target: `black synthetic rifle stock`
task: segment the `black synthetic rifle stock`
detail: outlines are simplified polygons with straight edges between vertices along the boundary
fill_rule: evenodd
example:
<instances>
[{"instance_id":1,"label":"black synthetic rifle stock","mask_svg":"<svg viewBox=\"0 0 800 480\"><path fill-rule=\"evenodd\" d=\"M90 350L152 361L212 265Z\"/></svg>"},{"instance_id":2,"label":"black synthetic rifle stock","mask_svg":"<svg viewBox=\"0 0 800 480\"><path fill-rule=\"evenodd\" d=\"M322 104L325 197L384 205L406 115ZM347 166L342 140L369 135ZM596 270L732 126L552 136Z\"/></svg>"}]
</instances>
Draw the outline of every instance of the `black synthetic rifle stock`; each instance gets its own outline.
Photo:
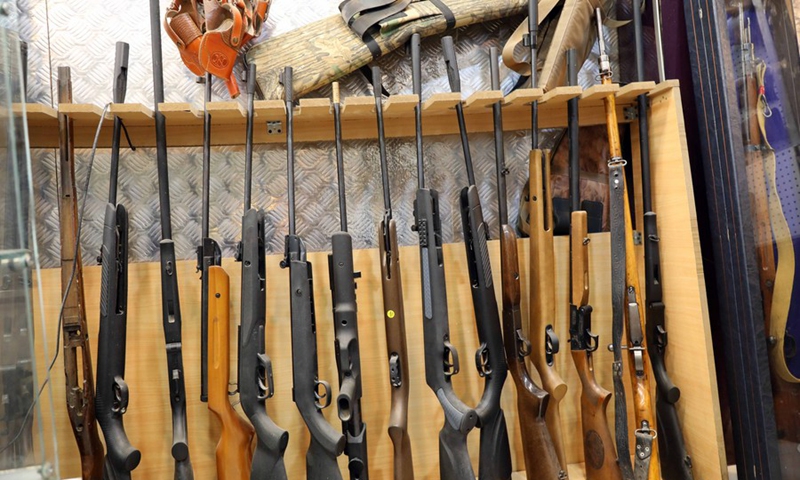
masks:
<instances>
[{"instance_id":1,"label":"black synthetic rifle stock","mask_svg":"<svg viewBox=\"0 0 800 480\"><path fill-rule=\"evenodd\" d=\"M201 243L197 248L197 271L201 273L201 392L200 399L203 403L208 401L208 334L209 312L209 267L214 266L221 266L221 250L218 243L210 236L209 216L210 202L210 156L211 116L206 104L211 101L212 75L206 74L204 78L204 112L203 163L202 236Z\"/></svg>"},{"instance_id":2,"label":"black synthetic rifle stock","mask_svg":"<svg viewBox=\"0 0 800 480\"><path fill-rule=\"evenodd\" d=\"M242 262L241 315L238 372L240 399L244 411L254 428L258 440L252 463L250 479L266 479L285 480L287 476L284 461L284 453L288 443L288 433L273 422L266 412L266 399L274 395L274 386L272 364L265 352L266 296L265 230L263 211L252 207L251 198L255 85L255 64L250 64L247 79L247 111L244 200L244 212L242 220L242 237L236 259Z\"/></svg>"},{"instance_id":3,"label":"black synthetic rifle stock","mask_svg":"<svg viewBox=\"0 0 800 480\"><path fill-rule=\"evenodd\" d=\"M159 105L164 102L163 71L161 44L161 30L159 0L150 0L150 19L153 73L156 157L158 176L161 232L160 251L162 306L162 320L165 337L167 360L167 375L169 386L173 436L171 454L175 461L174 480L189 480L194 478L189 455L186 413L186 396L181 337L181 315L178 286L175 246L172 236L170 209L168 161L165 117L159 110Z\"/></svg>"},{"instance_id":4,"label":"black synthetic rifle stock","mask_svg":"<svg viewBox=\"0 0 800 480\"><path fill-rule=\"evenodd\" d=\"M373 86L376 97L376 115L378 123L379 147L384 200L384 214L378 229L382 288L391 391L391 409L389 423L389 434L394 446L393 462L394 480L414 480L413 462L410 439L407 427L408 422L409 374L407 343L402 286L396 223L392 211L388 169L382 113L382 101L379 95L382 89L378 86ZM373 72L373 79L379 72Z\"/></svg>"},{"instance_id":5,"label":"black synthetic rifle stock","mask_svg":"<svg viewBox=\"0 0 800 480\"><path fill-rule=\"evenodd\" d=\"M80 455L82 475L86 480L98 480L102 477L104 449L99 437L99 431L95 415L95 392L86 313L81 248L76 248L79 219L78 199L75 178L74 133L72 119L65 114L59 114L60 221L62 294L65 298L62 321L66 386L66 399L67 411ZM72 87L70 67L58 67L58 89L59 103L72 103Z\"/></svg>"},{"instance_id":6,"label":"black synthetic rifle stock","mask_svg":"<svg viewBox=\"0 0 800 480\"><path fill-rule=\"evenodd\" d=\"M483 395L475 410L479 418L480 442L479 479L509 479L511 475L511 462L506 423L503 411L500 407L500 397L508 369L505 358L503 340L487 242L489 236L488 227L483 217L481 204L475 178L462 104L458 102L456 110L469 184L460 191L460 203L462 224L476 323L480 345L474 359L479 375L486 379ZM446 36L441 39L451 92L460 93L460 76L452 36Z\"/></svg>"},{"instance_id":7,"label":"black synthetic rifle stock","mask_svg":"<svg viewBox=\"0 0 800 480\"><path fill-rule=\"evenodd\" d=\"M415 107L418 181L419 185L414 205L415 229L419 238L421 279L423 306L423 326L426 382L436 395L445 413L445 422L439 434L439 452L440 478L450 480L471 480L475 478L467 447L467 435L478 423L477 413L458 398L453 389L451 377L458 373L460 367L456 348L450 343L446 285L443 260L441 224L437 191L424 187L424 162L422 149L420 35L415 33L411 38L414 92L418 97L418 103Z\"/></svg>"},{"instance_id":8,"label":"black synthetic rifle stock","mask_svg":"<svg viewBox=\"0 0 800 480\"><path fill-rule=\"evenodd\" d=\"M502 101L493 104L494 133L497 171L498 211L500 230L502 297L502 313L505 354L509 370L516 386L518 415L519 419L525 468L528 478L556 479L564 478L564 472L560 466L545 419L549 396L547 392L538 387L529 374L525 360L531 351L530 341L526 338L522 326L520 276L516 234L513 228L509 225L505 176L509 173L505 161L502 115ZM500 90L498 48L492 47L490 53L491 85L493 90Z\"/></svg>"},{"instance_id":9,"label":"black synthetic rifle stock","mask_svg":"<svg viewBox=\"0 0 800 480\"><path fill-rule=\"evenodd\" d=\"M607 410L612 394L601 386L595 379L593 360L593 352L598 349L599 337L592 332L591 314L593 309L589 303L589 244L587 212L581 206L580 193L579 102L577 97L568 101L569 176L570 191L570 253L569 326L571 354L581 382L581 420L586 476L588 480L622 480L622 472L617 462L613 439L607 422ZM571 48L567 53L567 79L570 86L578 85L577 76L578 70L577 51Z\"/></svg>"},{"instance_id":10,"label":"black synthetic rifle stock","mask_svg":"<svg viewBox=\"0 0 800 480\"><path fill-rule=\"evenodd\" d=\"M341 111L338 82L333 84L333 104L340 217L340 231L335 233L331 237L332 252L328 257L335 338L335 348L340 390L337 399L338 414L343 426L343 430L346 440L345 453L348 457L348 468L351 480L367 480L368 474L366 425L362 420L361 399L362 393L361 366L359 349L356 289L356 279L362 275L354 270L352 239L347 230L347 221L341 126ZM380 78L380 70L376 72L373 68L373 80L379 82Z\"/></svg>"},{"instance_id":11,"label":"black synthetic rifle stock","mask_svg":"<svg viewBox=\"0 0 800 480\"><path fill-rule=\"evenodd\" d=\"M289 268L290 277L293 383L293 398L310 432L310 445L306 454L307 478L311 480L342 479L336 458L343 452L346 442L345 437L327 422L321 410L331 404L330 384L318 378L318 370L315 314L314 310L312 265L307 260L306 248L300 236L296 234L293 128L293 104L292 67L286 67L282 76L285 93L286 115L288 202L289 231L285 241L285 256L281 263L281 268Z\"/></svg>"},{"instance_id":12,"label":"black synthetic rifle stock","mask_svg":"<svg viewBox=\"0 0 800 480\"><path fill-rule=\"evenodd\" d=\"M650 165L648 115L648 94L640 94L637 99L640 153L642 181L643 227L645 271L646 336L648 353L656 382L656 419L658 435L659 452L662 466L662 475L665 480L689 480L693 478L691 459L687 452L675 405L680 396L680 391L671 380L666 369L665 354L668 339L665 321L665 306L662 293L659 242L656 214L653 210ZM637 80L645 82L644 51L644 42L641 6L638 1L633 1L633 15Z\"/></svg>"},{"instance_id":13,"label":"black synthetic rifle stock","mask_svg":"<svg viewBox=\"0 0 800 480\"><path fill-rule=\"evenodd\" d=\"M121 119L115 116L111 155L111 167L108 202L106 206L100 259L101 267L100 321L98 339L97 384L95 405L97 422L101 427L107 448L102 478L109 480L125 480L131 478L130 472L138 466L142 454L131 445L124 430L122 418L127 409L129 392L128 387L124 380L126 347L128 277L128 217L125 207L117 202L117 191L120 139L122 126ZM116 48L113 101L117 103L123 103L127 84L128 43L118 42Z\"/></svg>"}]
</instances>

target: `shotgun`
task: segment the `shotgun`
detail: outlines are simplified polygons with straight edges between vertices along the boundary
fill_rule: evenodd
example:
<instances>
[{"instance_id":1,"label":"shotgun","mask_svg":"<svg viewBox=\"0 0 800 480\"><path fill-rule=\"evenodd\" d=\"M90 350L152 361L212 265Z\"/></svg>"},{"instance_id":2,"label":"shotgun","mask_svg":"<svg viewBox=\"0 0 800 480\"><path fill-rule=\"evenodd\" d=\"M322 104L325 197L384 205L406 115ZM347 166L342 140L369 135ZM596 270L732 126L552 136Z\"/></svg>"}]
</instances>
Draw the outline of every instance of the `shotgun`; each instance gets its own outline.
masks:
<instances>
[{"instance_id":1,"label":"shotgun","mask_svg":"<svg viewBox=\"0 0 800 480\"><path fill-rule=\"evenodd\" d=\"M221 435L215 451L217 477L221 480L244 480L248 478L249 466L252 460L252 451L250 447L254 432L250 424L239 416L229 402L230 360L230 279L221 265L221 252L217 242L210 237L210 162L211 116L206 105L211 101L212 75L206 74L204 80L205 89L204 104L203 186L202 243L198 248L198 268L201 272L201 314L203 345L201 356L202 368L207 373L206 390L208 407L221 424Z\"/></svg>"},{"instance_id":2,"label":"shotgun","mask_svg":"<svg viewBox=\"0 0 800 480\"><path fill-rule=\"evenodd\" d=\"M159 15L160 9L158 0L150 0L150 21L153 71L156 156L158 175L161 233L160 252L162 305L162 321L165 337L173 435L171 453L175 463L174 476L175 480L190 480L194 478L189 453L186 414L186 401L185 378L183 363L181 329L181 315L177 274L177 261L171 227L166 125L165 117L159 110L159 105L164 102L163 69L161 42L161 25Z\"/></svg>"},{"instance_id":3,"label":"shotgun","mask_svg":"<svg viewBox=\"0 0 800 480\"><path fill-rule=\"evenodd\" d=\"M550 394L538 387L530 375L524 359L531 354L531 346L522 329L520 277L516 234L513 228L509 225L505 177L508 173L505 160L502 118L502 102L497 102L493 106L494 133L497 171L498 211L500 230L503 328L505 354L508 367L517 389L517 406L527 478L560 479L566 478L566 474L559 464L558 459L545 419ZM490 51L491 86L493 90L500 90L498 48L492 47Z\"/></svg>"},{"instance_id":4,"label":"shotgun","mask_svg":"<svg viewBox=\"0 0 800 480\"><path fill-rule=\"evenodd\" d=\"M648 98L646 94L642 94L637 97L642 192L645 275L646 339L648 352L656 385L656 417L658 428L658 444L663 477L667 480L693 480L691 459L688 455L675 404L680 397L680 391L671 380L666 369L665 355L668 339L665 320L665 305L663 301L657 217L653 210L650 165L650 153L648 119ZM638 81L645 81L644 40L642 25L641 3L634 1L633 6L636 69ZM662 55L656 55L659 63L663 62Z\"/></svg>"},{"instance_id":5,"label":"shotgun","mask_svg":"<svg viewBox=\"0 0 800 480\"><path fill-rule=\"evenodd\" d=\"M356 286L356 279L362 275L354 270L352 239L347 230L347 221L341 126L341 113L338 82L333 82L333 104L340 215L340 230L331 236L332 253L328 257L334 326L336 359L340 390L337 399L338 413L346 440L345 452L348 457L348 468L351 480L368 480L368 468L366 426L362 419L361 398L362 394L360 354L359 349ZM380 73L378 69L376 82L380 82ZM377 72L373 69L374 80ZM380 95L378 88L376 95Z\"/></svg>"},{"instance_id":6,"label":"shotgun","mask_svg":"<svg viewBox=\"0 0 800 480\"><path fill-rule=\"evenodd\" d=\"M131 478L130 472L138 466L142 454L130 444L123 426L123 416L127 409L129 394L128 386L124 380L126 347L128 276L128 218L126 208L117 202L118 173L120 140L122 125L121 119L115 116L112 141L109 198L106 206L100 259L101 265L101 294L98 342L97 381L95 409L97 422L102 430L107 448L102 478L109 480L126 480ZM118 42L116 46L114 85L114 103L124 102L127 79L127 70L129 47L128 43Z\"/></svg>"},{"instance_id":7,"label":"shotgun","mask_svg":"<svg viewBox=\"0 0 800 480\"><path fill-rule=\"evenodd\" d=\"M60 210L62 298L65 298L62 321L66 386L67 411L79 452L83 479L98 480L102 478L104 448L100 440L95 417L95 393L88 331L86 317L81 255L79 248L75 248L79 217L75 179L74 134L72 119L65 114L59 114ZM72 103L72 90L70 67L58 67L58 89L59 103ZM124 85L126 69L115 69L114 101L123 102ZM122 89L118 88L117 75L122 76Z\"/></svg>"},{"instance_id":8,"label":"shotgun","mask_svg":"<svg viewBox=\"0 0 800 480\"><path fill-rule=\"evenodd\" d=\"M475 178L462 104L455 105L469 185L460 191L460 204L463 230L473 303L480 346L475 355L476 367L480 376L486 379L482 398L475 409L479 419L480 444L479 479L505 480L511 478L511 462L506 423L503 411L500 406L500 397L508 370L504 353L503 341L487 243L489 233L483 214ZM452 36L442 37L442 45L451 92L460 93L460 76Z\"/></svg>"},{"instance_id":9,"label":"shotgun","mask_svg":"<svg viewBox=\"0 0 800 480\"><path fill-rule=\"evenodd\" d=\"M255 81L255 65L251 64L248 69L247 86L247 112L245 166L244 210L242 222L242 240L239 245L237 258L242 264L242 291L238 373L240 396L243 409L254 428L257 441L257 446L252 458L251 480L269 479L282 480L287 479L283 456L288 443L288 432L277 426L267 414L265 402L274 394L272 363L265 350L266 295L265 228L263 212L251 206Z\"/></svg>"},{"instance_id":10,"label":"shotgun","mask_svg":"<svg viewBox=\"0 0 800 480\"><path fill-rule=\"evenodd\" d=\"M289 268L290 277L293 372L293 398L310 433L310 445L306 454L307 478L311 480L342 479L336 458L343 453L346 442L345 437L327 422L321 411L331 403L331 392L329 383L318 378L318 357L316 337L316 322L314 308L312 266L307 260L306 248L302 239L296 232L293 127L293 104L292 67L286 67L283 73L282 80L285 90L287 153L288 206L289 230L285 240L285 256L281 263L281 268Z\"/></svg>"},{"instance_id":11,"label":"shotgun","mask_svg":"<svg viewBox=\"0 0 800 480\"><path fill-rule=\"evenodd\" d=\"M592 332L591 318L592 308L589 304L589 243L587 213L581 206L580 193L579 108L579 98L568 100L569 179L570 187L570 269L569 324L571 355L581 382L581 419L585 466L588 480L622 480L622 473L618 464L606 412L612 394L597 383L595 377L593 363L593 353L599 346L598 336ZM567 74L569 85L578 85L577 76L578 71L577 52L571 48L567 53Z\"/></svg>"},{"instance_id":12,"label":"shotgun","mask_svg":"<svg viewBox=\"0 0 800 480\"><path fill-rule=\"evenodd\" d=\"M611 188L611 206L612 309L614 309L613 344L615 359L613 370L615 385L615 394L623 398L622 409L618 403L615 410L617 417L616 424L618 457L624 476L628 471L627 418L624 403L624 394L620 393L622 377L621 350L626 349L630 357L629 366L634 402L635 424L635 459L633 469L633 478L655 480L660 479L660 467L657 452L657 444L653 443L656 432L650 393L649 368L644 335L644 323L639 308L641 304L637 262L633 239L633 228L624 172L626 161L622 158L616 111L615 95L611 94L604 98L609 148L609 184ZM612 73L603 38L601 11L598 7L596 14L600 52L600 77L603 85L612 84ZM623 322L626 328L628 344L624 346L621 339Z\"/></svg>"},{"instance_id":13,"label":"shotgun","mask_svg":"<svg viewBox=\"0 0 800 480\"><path fill-rule=\"evenodd\" d=\"M422 147L421 59L419 34L414 34L411 40L413 89L418 98L418 103L415 107L415 122L417 154L418 188L414 205L415 229L419 239L423 318L424 353L426 382L437 397L445 414L445 422L439 433L439 464L440 478L451 480L474 480L475 476L467 448L467 435L478 423L477 413L458 398L453 389L451 377L460 371L457 349L450 343L447 298L442 246L441 223L438 191L425 188L424 177L424 161Z\"/></svg>"},{"instance_id":14,"label":"shotgun","mask_svg":"<svg viewBox=\"0 0 800 480\"><path fill-rule=\"evenodd\" d=\"M554 325L555 319L555 270L554 261L552 199L550 188L550 152L541 150L539 146L538 117L538 101L531 103L531 150L529 158L529 211L530 227L529 260L529 329L532 345L532 361L540 376L543 388L551 395L546 414L546 422L558 456L559 462L565 472L567 463L560 414L560 402L566 394L567 386L554 367L554 356L559 350L559 342ZM529 0L528 32L525 42L530 48L531 65L537 65L538 5L535 0ZM537 88L537 68L531 68L531 87Z\"/></svg>"},{"instance_id":15,"label":"shotgun","mask_svg":"<svg viewBox=\"0 0 800 480\"><path fill-rule=\"evenodd\" d=\"M403 295L396 224L392 213L383 119L382 101L380 95L381 89L379 85L373 87L376 98L376 111L384 202L384 214L378 230L382 289L391 391L391 407L388 431L394 447L393 458L394 480L413 480L414 476L411 446L408 430L409 374L407 339L406 334ZM380 74L373 71L373 80Z\"/></svg>"}]
</instances>

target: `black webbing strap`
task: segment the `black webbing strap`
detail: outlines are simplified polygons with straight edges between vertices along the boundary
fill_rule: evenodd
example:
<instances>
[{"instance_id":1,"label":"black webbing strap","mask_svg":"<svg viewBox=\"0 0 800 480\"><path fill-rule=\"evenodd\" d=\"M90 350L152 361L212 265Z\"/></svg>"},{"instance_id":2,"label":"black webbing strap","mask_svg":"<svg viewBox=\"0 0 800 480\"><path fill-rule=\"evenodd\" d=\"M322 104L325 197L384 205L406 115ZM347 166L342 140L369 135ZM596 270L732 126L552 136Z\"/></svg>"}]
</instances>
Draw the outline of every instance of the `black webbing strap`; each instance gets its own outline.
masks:
<instances>
[{"instance_id":1,"label":"black webbing strap","mask_svg":"<svg viewBox=\"0 0 800 480\"><path fill-rule=\"evenodd\" d=\"M656 436L655 431L650 429L648 424L645 420L640 428L635 431L636 452L634 465L634 480L648 480L650 461L652 454L652 443Z\"/></svg>"},{"instance_id":2,"label":"black webbing strap","mask_svg":"<svg viewBox=\"0 0 800 480\"><path fill-rule=\"evenodd\" d=\"M622 338L624 326L624 318L626 283L626 261L625 257L626 245L624 211L624 160L617 158L612 158L609 162L610 210L611 247L612 314L613 378L615 405L615 429L618 461L622 475L625 480L633 480L633 475L628 438L628 424L626 400L623 377L622 346Z\"/></svg>"},{"instance_id":3,"label":"black webbing strap","mask_svg":"<svg viewBox=\"0 0 800 480\"><path fill-rule=\"evenodd\" d=\"M445 4L442 0L428 0L441 11L444 16L446 20L447 29L451 29L455 27L456 23L456 19L452 12Z\"/></svg>"}]
</instances>

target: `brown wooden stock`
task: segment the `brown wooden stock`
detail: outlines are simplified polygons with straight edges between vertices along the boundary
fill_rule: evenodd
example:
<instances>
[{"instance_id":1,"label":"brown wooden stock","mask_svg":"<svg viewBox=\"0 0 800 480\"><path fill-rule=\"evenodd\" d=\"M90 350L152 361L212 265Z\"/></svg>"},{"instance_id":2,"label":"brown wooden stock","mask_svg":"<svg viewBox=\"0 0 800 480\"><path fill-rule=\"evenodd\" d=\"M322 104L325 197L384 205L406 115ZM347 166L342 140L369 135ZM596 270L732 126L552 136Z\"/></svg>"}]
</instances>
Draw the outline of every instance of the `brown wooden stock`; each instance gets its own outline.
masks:
<instances>
[{"instance_id":1,"label":"brown wooden stock","mask_svg":"<svg viewBox=\"0 0 800 480\"><path fill-rule=\"evenodd\" d=\"M552 198L550 194L550 153L535 149L530 155L529 167L530 183L530 245L529 269L530 273L530 302L529 329L532 346L531 358L540 376L544 390L550 394L550 400L546 415L547 425L561 465L567 465L564 441L560 419L559 403L566 394L567 385L555 370L554 366L547 363L545 351L546 328L549 324L557 331L555 324L555 278L552 220Z\"/></svg>"},{"instance_id":2,"label":"brown wooden stock","mask_svg":"<svg viewBox=\"0 0 800 480\"><path fill-rule=\"evenodd\" d=\"M521 294L516 235L508 225L502 225L500 241L504 340L505 352L509 370L516 386L518 414L522 439L523 454L527 478L557 479L562 470L545 420L549 397L548 393L538 387L531 379L523 357L519 353L517 341L517 330L521 328L521 317L520 310Z\"/></svg>"},{"instance_id":3,"label":"brown wooden stock","mask_svg":"<svg viewBox=\"0 0 800 480\"><path fill-rule=\"evenodd\" d=\"M606 410L612 394L597 383L594 375L592 353L587 350L572 350L572 357L581 382L581 415L586 476L587 480L622 480L622 474L618 465L614 443L608 424ZM580 307L588 304L589 294L589 265L587 213L583 211L576 211L571 214L570 250L571 254L571 304Z\"/></svg>"},{"instance_id":4,"label":"brown wooden stock","mask_svg":"<svg viewBox=\"0 0 800 480\"><path fill-rule=\"evenodd\" d=\"M383 237L383 224L379 228L379 244L381 263L384 316L388 355L396 354L400 363L401 379L399 386L391 386L391 408L388 432L394 447L393 463L395 480L413 480L414 476L410 440L407 428L408 420L409 372L402 286L400 271L399 254L395 220L389 220L388 233L392 255L388 264Z\"/></svg>"},{"instance_id":5,"label":"brown wooden stock","mask_svg":"<svg viewBox=\"0 0 800 480\"><path fill-rule=\"evenodd\" d=\"M652 429L657 430L652 402L650 397L649 362L646 352L643 356L644 374L640 377L636 375L632 351L631 358L628 363L634 399L633 403L637 429L646 420ZM624 203L626 254L626 281L627 287L633 287L635 291L636 302L639 306L639 319L641 330L645 331L644 317L645 311L641 298L641 291L639 277L638 261L633 239L634 232L628 198L628 188L626 183L624 190ZM609 152L611 159L621 159L621 152L616 110L615 98L613 94L608 96L604 100L608 133ZM653 442L648 479L653 480L661 480L657 441ZM624 308L625 325L629 325L628 309ZM610 84L612 81L610 77L603 77L603 84ZM646 349L646 343L643 337L641 346Z\"/></svg>"},{"instance_id":6,"label":"brown wooden stock","mask_svg":"<svg viewBox=\"0 0 800 480\"><path fill-rule=\"evenodd\" d=\"M234 410L228 398L228 389L230 377L230 331L229 308L229 278L222 266L210 266L208 270L209 303L208 308L208 408L222 424L221 436L216 448L216 458L217 476L219 480L246 480L250 478L250 471L253 452L252 445L254 434L253 427Z\"/></svg>"},{"instance_id":7,"label":"brown wooden stock","mask_svg":"<svg viewBox=\"0 0 800 480\"><path fill-rule=\"evenodd\" d=\"M62 326L63 334L67 409L81 459L82 479L100 480L102 476L104 449L99 437L94 408L94 382L86 319L82 264L80 250L75 249L76 235L78 227L78 203L75 184L74 148L72 120L62 113L59 118L60 151L59 149L61 194L60 203L61 262L62 298L75 268L75 274L64 304ZM59 103L72 103L71 85L68 69L66 76L59 72Z\"/></svg>"}]
</instances>

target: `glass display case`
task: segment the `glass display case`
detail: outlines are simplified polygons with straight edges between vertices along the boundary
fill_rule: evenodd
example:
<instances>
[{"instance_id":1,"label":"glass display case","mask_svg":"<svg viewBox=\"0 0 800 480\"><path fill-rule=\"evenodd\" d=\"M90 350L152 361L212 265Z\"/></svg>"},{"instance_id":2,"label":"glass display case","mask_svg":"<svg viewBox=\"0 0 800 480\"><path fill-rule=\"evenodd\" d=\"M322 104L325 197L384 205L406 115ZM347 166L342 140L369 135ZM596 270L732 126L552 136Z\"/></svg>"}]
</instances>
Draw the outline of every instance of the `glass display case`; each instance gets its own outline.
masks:
<instances>
[{"instance_id":1,"label":"glass display case","mask_svg":"<svg viewBox=\"0 0 800 480\"><path fill-rule=\"evenodd\" d=\"M0 335L0 462L0 478L29 479L57 479L57 470L48 460L57 458L54 454L56 447L49 383L37 365L47 365L48 351L42 314L41 289L37 288L38 276L38 252L32 202L31 170L25 116L25 44L20 42L15 27L16 6L12 3L3 3L0 7L0 131ZM34 349L34 335L42 335L42 347Z\"/></svg>"}]
</instances>

